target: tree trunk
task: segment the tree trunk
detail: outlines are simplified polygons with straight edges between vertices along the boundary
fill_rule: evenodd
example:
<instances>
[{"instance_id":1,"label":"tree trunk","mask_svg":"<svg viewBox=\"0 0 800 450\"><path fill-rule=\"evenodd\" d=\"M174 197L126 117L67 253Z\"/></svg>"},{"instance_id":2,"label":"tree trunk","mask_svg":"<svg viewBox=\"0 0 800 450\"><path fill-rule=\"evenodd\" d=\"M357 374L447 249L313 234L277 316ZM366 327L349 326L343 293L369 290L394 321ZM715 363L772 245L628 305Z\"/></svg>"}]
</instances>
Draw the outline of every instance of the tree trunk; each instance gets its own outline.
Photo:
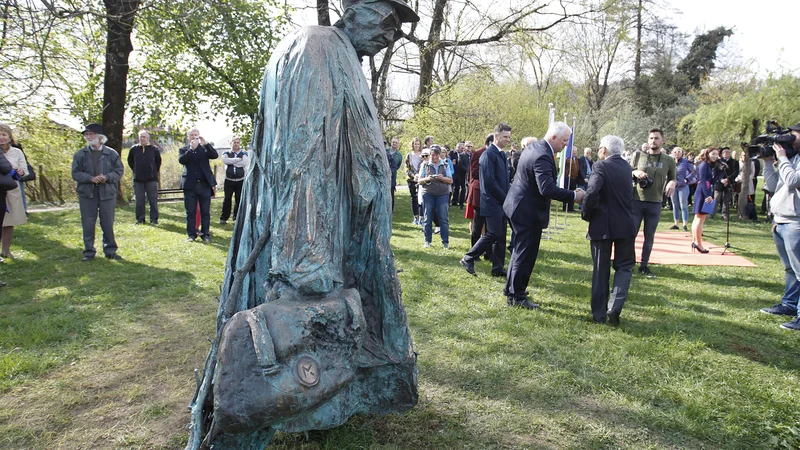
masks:
<instances>
[{"instance_id":1,"label":"tree trunk","mask_svg":"<svg viewBox=\"0 0 800 450\"><path fill-rule=\"evenodd\" d=\"M430 29L427 43L419 47L420 59L420 71L418 92L416 102L418 106L423 106L427 105L431 91L436 54L439 48L440 35L444 20L444 13L448 0L436 0L434 6Z\"/></svg>"},{"instance_id":2,"label":"tree trunk","mask_svg":"<svg viewBox=\"0 0 800 450\"><path fill-rule=\"evenodd\" d=\"M104 131L108 139L107 145L121 154L123 136L128 74L129 68L128 62L129 56L133 49L131 38L134 20L141 0L103 0L106 8L107 33L106 52L106 65L104 79L104 91L102 120ZM123 200L123 190L120 184L118 191L118 200Z\"/></svg>"},{"instance_id":3,"label":"tree trunk","mask_svg":"<svg viewBox=\"0 0 800 450\"><path fill-rule=\"evenodd\" d=\"M329 10L329 5L328 0L317 0L316 3L318 25L323 26L330 26L331 24Z\"/></svg>"},{"instance_id":4,"label":"tree trunk","mask_svg":"<svg viewBox=\"0 0 800 450\"><path fill-rule=\"evenodd\" d=\"M637 99L641 94L641 64L642 42L642 33L643 25L642 20L643 0L639 0L637 9L636 30L635 64L634 71L634 83L635 95Z\"/></svg>"}]
</instances>

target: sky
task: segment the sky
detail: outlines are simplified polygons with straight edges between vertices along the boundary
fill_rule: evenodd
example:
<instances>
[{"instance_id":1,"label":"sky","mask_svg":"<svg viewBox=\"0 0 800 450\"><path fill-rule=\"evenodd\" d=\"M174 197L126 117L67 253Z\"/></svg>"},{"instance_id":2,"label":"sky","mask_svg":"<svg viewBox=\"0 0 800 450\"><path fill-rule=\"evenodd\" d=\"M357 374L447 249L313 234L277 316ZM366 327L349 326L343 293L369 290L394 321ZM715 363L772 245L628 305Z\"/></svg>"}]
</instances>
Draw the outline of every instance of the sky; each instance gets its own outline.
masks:
<instances>
[{"instance_id":1,"label":"sky","mask_svg":"<svg viewBox=\"0 0 800 450\"><path fill-rule=\"evenodd\" d=\"M791 14L792 6L796 6L798 0L769 0L762 3L751 3L716 0L669 0L670 10L663 13L672 17L671 22L691 36L722 26L733 28L734 34L724 42L722 53L727 57L732 57L765 74L769 72L800 71L800 41L794 28L783 19L784 15ZM223 140L231 134L222 118L202 121L197 124L209 142ZM300 14L313 20L315 16L311 14ZM302 20L296 15L295 20Z\"/></svg>"}]
</instances>

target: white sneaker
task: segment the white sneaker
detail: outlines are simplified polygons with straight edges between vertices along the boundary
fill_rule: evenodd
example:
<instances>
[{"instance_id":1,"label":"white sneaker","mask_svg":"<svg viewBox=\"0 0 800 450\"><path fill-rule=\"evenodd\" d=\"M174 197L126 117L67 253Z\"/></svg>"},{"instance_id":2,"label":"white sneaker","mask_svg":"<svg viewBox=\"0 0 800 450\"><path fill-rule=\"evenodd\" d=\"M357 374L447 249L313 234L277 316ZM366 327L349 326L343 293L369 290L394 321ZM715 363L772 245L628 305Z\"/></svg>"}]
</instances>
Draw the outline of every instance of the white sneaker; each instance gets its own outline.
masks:
<instances>
[{"instance_id":1,"label":"white sneaker","mask_svg":"<svg viewBox=\"0 0 800 450\"><path fill-rule=\"evenodd\" d=\"M426 242L423 244L423 248L429 248L431 247L431 243L430 242Z\"/></svg>"},{"instance_id":2,"label":"white sneaker","mask_svg":"<svg viewBox=\"0 0 800 450\"><path fill-rule=\"evenodd\" d=\"M434 234L439 234L441 230L440 227L435 227L434 232Z\"/></svg>"}]
</instances>

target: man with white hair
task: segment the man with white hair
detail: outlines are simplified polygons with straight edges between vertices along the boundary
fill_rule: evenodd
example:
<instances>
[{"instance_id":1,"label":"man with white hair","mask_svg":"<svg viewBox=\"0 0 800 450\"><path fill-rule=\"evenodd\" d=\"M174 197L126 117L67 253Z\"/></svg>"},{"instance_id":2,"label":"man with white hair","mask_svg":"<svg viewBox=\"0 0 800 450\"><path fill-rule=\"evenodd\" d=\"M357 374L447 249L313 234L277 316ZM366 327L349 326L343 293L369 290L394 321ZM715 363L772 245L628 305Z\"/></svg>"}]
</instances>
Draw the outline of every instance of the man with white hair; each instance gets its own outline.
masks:
<instances>
[{"instance_id":1,"label":"man with white hair","mask_svg":"<svg viewBox=\"0 0 800 450\"><path fill-rule=\"evenodd\" d=\"M607 135L602 138L598 152L598 160L593 166L581 212L583 220L589 222L588 236L590 240L593 268L591 299L591 308L594 321L600 323L607 322L613 326L619 325L619 317L627 295L632 275L632 269L635 264L635 239L637 231L632 208L633 192L630 176L630 166L621 156L624 149L624 141L617 136ZM612 245L614 250L614 261L613 266L615 271L613 288L609 297L609 285Z\"/></svg>"},{"instance_id":2,"label":"man with white hair","mask_svg":"<svg viewBox=\"0 0 800 450\"><path fill-rule=\"evenodd\" d=\"M145 199L150 205L150 223L157 226L159 217L158 206L158 178L162 161L159 148L151 145L149 131L142 130L138 132L139 143L131 147L127 159L128 166L132 170L135 198L135 205L136 225L145 224Z\"/></svg>"},{"instance_id":3,"label":"man with white hair","mask_svg":"<svg viewBox=\"0 0 800 450\"><path fill-rule=\"evenodd\" d=\"M583 198L583 190L572 191L560 188L556 182L557 171L554 156L567 145L571 132L570 126L563 122L554 122L548 129L543 140L529 144L522 152L514 182L509 191L503 204L503 210L510 221L514 236L514 246L507 274L507 280L504 292L507 297L507 305L536 310L540 306L528 300L527 286L538 255L542 232L549 224L551 200L566 202L576 201L580 203Z\"/></svg>"},{"instance_id":4,"label":"man with white hair","mask_svg":"<svg viewBox=\"0 0 800 450\"><path fill-rule=\"evenodd\" d=\"M103 237L103 251L106 258L113 260L123 259L117 254L118 247L115 239L113 227L118 186L124 172L124 167L117 151L104 145L107 140L101 125L93 123L88 125L82 133L87 145L74 154L72 165L72 177L76 182L83 234L84 248L82 262L94 260L97 251L94 246L96 222L99 216Z\"/></svg>"}]
</instances>

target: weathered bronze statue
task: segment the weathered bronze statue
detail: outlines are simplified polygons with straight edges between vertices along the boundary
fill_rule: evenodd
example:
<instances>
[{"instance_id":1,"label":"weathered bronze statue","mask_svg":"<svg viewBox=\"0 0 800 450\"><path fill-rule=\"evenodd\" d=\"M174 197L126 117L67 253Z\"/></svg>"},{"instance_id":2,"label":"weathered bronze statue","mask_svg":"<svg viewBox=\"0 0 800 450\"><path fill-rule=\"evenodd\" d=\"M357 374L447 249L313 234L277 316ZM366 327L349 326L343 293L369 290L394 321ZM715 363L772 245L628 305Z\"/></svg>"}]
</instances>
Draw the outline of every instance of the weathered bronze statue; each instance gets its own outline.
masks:
<instances>
[{"instance_id":1,"label":"weathered bronze statue","mask_svg":"<svg viewBox=\"0 0 800 450\"><path fill-rule=\"evenodd\" d=\"M400 24L420 20L403 0L369 0L346 4L342 19L333 27L312 26L298 30L280 42L266 69L253 141L255 149L228 257L217 322L217 334L191 406L192 414L188 448L262 449L276 430L294 432L339 426L355 413L386 413L413 408L417 399L416 362L390 244L391 206L389 169L374 103L359 58L374 55L401 36Z\"/></svg>"}]
</instances>

